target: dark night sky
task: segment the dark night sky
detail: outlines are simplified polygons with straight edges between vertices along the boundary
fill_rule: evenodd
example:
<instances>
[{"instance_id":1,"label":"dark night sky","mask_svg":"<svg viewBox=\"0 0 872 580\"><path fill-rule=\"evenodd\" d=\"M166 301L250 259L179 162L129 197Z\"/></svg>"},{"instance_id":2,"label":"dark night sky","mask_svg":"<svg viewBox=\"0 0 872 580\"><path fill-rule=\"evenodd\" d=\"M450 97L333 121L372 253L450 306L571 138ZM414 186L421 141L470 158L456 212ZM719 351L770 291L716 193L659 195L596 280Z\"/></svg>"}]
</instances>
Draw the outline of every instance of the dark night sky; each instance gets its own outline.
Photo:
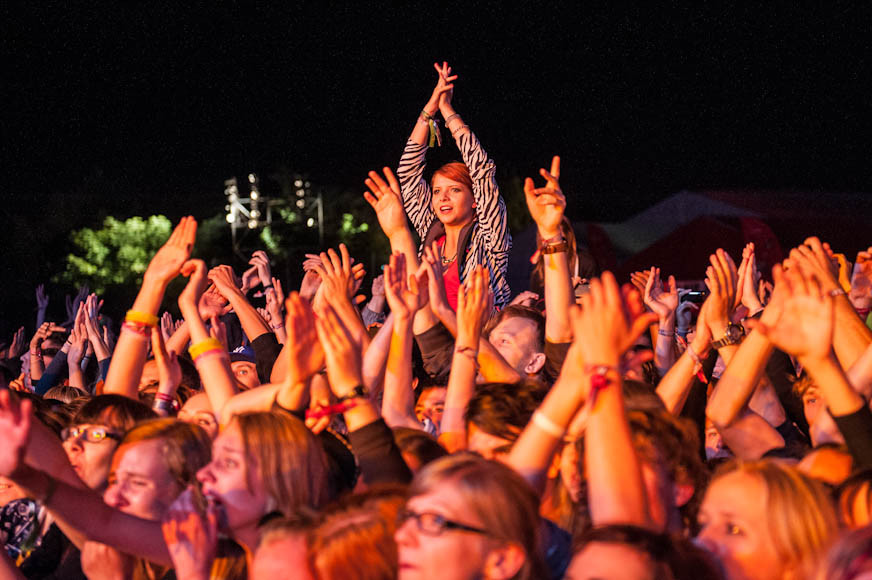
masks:
<instances>
[{"instance_id":1,"label":"dark night sky","mask_svg":"<svg viewBox=\"0 0 872 580\"><path fill-rule=\"evenodd\" d=\"M153 211L207 217L221 210L222 179L252 171L265 173L280 164L311 173L313 181L359 187L367 169L396 163L407 133L434 85L433 60L448 60L460 75L454 102L505 174L531 174L556 152L564 156L564 182L577 218L614 219L684 187L737 187L872 191L868 138L872 131L868 85L870 74L870 10L835 1L818 10L799 9L786 2L702 13L675 8L651 10L589 7L588 3L468 2L463 9L439 2L281 2L273 9L219 1L210 9L184 8L180 2L78 3L34 2L24 13L7 8L4 29L4 108L3 178L11 198L21 202L48 191L72 191L97 172L125 184L115 195L154 201Z\"/></svg>"}]
</instances>

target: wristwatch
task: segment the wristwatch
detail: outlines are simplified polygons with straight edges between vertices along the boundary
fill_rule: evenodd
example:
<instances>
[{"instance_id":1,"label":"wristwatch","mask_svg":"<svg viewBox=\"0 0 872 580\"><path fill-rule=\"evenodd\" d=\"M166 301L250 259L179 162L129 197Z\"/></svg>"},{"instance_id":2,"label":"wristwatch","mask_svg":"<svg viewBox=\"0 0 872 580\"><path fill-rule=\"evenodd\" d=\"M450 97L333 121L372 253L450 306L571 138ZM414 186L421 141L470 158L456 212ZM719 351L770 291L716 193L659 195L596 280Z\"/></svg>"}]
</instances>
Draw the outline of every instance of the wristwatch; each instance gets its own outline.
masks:
<instances>
[{"instance_id":1,"label":"wristwatch","mask_svg":"<svg viewBox=\"0 0 872 580\"><path fill-rule=\"evenodd\" d=\"M730 323L727 326L724 337L711 343L712 348L717 350L725 346L734 345L740 343L746 333L744 329L741 325Z\"/></svg>"},{"instance_id":2,"label":"wristwatch","mask_svg":"<svg viewBox=\"0 0 872 580\"><path fill-rule=\"evenodd\" d=\"M362 385L357 385L352 389L345 395L339 398L339 401L342 402L357 398L367 398L369 394L368 390Z\"/></svg>"}]
</instances>

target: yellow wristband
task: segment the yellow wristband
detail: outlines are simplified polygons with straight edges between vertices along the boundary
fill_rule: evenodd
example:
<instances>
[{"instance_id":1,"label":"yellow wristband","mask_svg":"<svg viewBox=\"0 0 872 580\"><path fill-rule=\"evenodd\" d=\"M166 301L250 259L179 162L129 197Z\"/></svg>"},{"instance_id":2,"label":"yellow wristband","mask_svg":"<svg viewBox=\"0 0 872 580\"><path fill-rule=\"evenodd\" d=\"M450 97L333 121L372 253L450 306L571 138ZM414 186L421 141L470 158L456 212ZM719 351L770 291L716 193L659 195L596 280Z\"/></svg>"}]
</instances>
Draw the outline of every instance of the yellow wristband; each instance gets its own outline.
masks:
<instances>
[{"instance_id":1,"label":"yellow wristband","mask_svg":"<svg viewBox=\"0 0 872 580\"><path fill-rule=\"evenodd\" d=\"M143 325L150 327L155 327L158 322L158 317L151 314L130 310L126 312L125 321L126 322Z\"/></svg>"},{"instance_id":2,"label":"yellow wristband","mask_svg":"<svg viewBox=\"0 0 872 580\"><path fill-rule=\"evenodd\" d=\"M206 351L218 349L224 350L223 344L217 338L208 338L190 347L188 351L192 359L195 359Z\"/></svg>"}]
</instances>

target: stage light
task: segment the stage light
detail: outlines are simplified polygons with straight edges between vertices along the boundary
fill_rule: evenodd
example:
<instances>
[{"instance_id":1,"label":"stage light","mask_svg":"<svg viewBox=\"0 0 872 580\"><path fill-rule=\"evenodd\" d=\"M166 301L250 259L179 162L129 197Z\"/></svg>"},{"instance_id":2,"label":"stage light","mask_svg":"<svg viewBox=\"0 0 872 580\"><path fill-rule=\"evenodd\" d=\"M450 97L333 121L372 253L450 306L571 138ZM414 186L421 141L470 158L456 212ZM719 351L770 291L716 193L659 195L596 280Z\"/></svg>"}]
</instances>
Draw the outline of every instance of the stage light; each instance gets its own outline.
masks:
<instances>
[{"instance_id":1,"label":"stage light","mask_svg":"<svg viewBox=\"0 0 872 580\"><path fill-rule=\"evenodd\" d=\"M303 209L305 206L305 200L303 199L298 199L296 202L296 206L301 209Z\"/></svg>"},{"instance_id":2,"label":"stage light","mask_svg":"<svg viewBox=\"0 0 872 580\"><path fill-rule=\"evenodd\" d=\"M309 217L307 221L307 225L308 227L312 227L314 226L315 222L314 218Z\"/></svg>"},{"instance_id":3,"label":"stage light","mask_svg":"<svg viewBox=\"0 0 872 580\"><path fill-rule=\"evenodd\" d=\"M226 216L226 220L227 222L232 224L233 223L236 221L236 218L234 214L227 214Z\"/></svg>"},{"instance_id":4,"label":"stage light","mask_svg":"<svg viewBox=\"0 0 872 580\"><path fill-rule=\"evenodd\" d=\"M256 219L252 219L248 221L248 225L249 229L256 229L258 225L258 223Z\"/></svg>"}]
</instances>

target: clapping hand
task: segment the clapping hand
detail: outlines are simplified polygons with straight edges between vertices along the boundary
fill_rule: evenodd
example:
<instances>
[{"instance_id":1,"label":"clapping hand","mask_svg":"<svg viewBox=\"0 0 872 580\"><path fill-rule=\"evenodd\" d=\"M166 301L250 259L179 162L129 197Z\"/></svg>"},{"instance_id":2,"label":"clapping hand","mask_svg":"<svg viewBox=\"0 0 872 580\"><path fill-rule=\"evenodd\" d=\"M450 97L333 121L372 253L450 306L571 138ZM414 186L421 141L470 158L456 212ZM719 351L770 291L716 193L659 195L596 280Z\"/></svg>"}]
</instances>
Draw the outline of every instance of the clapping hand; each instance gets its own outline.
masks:
<instances>
[{"instance_id":1,"label":"clapping hand","mask_svg":"<svg viewBox=\"0 0 872 580\"><path fill-rule=\"evenodd\" d=\"M427 281L428 274L426 270L422 268L417 275L408 272L405 257L402 253L393 253L390 258L390 263L385 267L384 274L385 281L384 285L386 298L392 312L396 318L407 321L412 319L417 311L424 307L428 302Z\"/></svg>"},{"instance_id":2,"label":"clapping hand","mask_svg":"<svg viewBox=\"0 0 872 580\"><path fill-rule=\"evenodd\" d=\"M381 178L377 172L371 170L365 182L370 191L364 193L364 197L376 212L378 221L385 235L389 238L408 230L407 218L402 201L399 182L390 168L386 167L382 169L386 179Z\"/></svg>"},{"instance_id":3,"label":"clapping hand","mask_svg":"<svg viewBox=\"0 0 872 580\"><path fill-rule=\"evenodd\" d=\"M667 290L663 290L663 286L661 281L659 268L652 267L649 274L645 287L643 296L644 304L662 320L674 315L679 303L679 295L676 286L676 282L674 276L669 276Z\"/></svg>"}]
</instances>

